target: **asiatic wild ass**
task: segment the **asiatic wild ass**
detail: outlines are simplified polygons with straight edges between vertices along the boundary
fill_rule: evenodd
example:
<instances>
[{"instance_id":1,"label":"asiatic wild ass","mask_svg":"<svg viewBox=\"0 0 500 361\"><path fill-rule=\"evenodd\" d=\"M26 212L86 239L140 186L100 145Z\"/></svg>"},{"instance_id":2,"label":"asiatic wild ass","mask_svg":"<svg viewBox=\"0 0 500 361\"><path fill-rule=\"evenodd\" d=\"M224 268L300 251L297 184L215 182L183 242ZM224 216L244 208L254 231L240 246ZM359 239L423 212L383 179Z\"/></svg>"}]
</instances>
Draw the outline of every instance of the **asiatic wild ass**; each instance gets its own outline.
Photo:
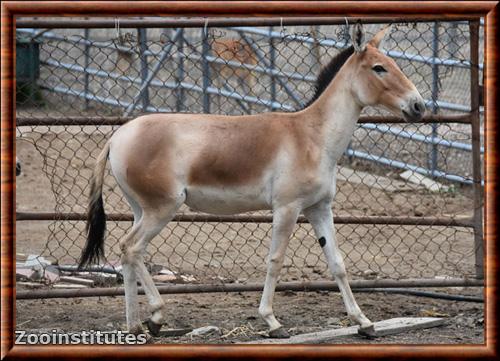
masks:
<instances>
[{"instance_id":1,"label":"asiatic wild ass","mask_svg":"<svg viewBox=\"0 0 500 361\"><path fill-rule=\"evenodd\" d=\"M336 165L352 136L362 109L366 106L381 106L409 121L421 118L425 111L424 101L414 85L401 71L393 60L382 53L378 48L386 29L376 34L369 42L365 42L362 26L356 23L351 34L353 45L339 54L320 74L314 98L303 110L289 113L273 112L254 115L228 116L201 114L155 114L142 116L124 125L111 137L98 157L92 179L88 217L88 237L80 262L81 267L99 261L103 253L105 225L102 191L105 166L108 156L113 174L133 210L134 222L132 229L120 242L126 300L127 325L130 332L142 332L137 296L137 275L143 286L153 313L147 324L151 334L157 335L164 320L164 303L143 261L143 254L148 243L173 217L183 203L196 210L216 214L232 214L254 210L273 209L273 230L264 289L258 312L268 325L271 337L289 337L287 333L275 317L273 311L273 296L290 236L301 211L312 225L340 291L350 318L360 326L360 333L373 334L373 324L359 308L350 289L343 260L336 240L331 206L335 195Z\"/></svg>"}]
</instances>

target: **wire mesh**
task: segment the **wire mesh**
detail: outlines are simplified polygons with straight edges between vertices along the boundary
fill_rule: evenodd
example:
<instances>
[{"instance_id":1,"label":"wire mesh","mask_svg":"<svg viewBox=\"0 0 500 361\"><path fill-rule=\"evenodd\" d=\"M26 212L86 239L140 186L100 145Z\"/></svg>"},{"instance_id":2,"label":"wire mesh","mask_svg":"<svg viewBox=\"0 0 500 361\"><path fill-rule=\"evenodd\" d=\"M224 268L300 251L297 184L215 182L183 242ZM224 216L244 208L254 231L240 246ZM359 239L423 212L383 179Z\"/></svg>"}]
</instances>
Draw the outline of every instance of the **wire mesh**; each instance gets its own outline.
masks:
<instances>
[{"instance_id":1,"label":"wire mesh","mask_svg":"<svg viewBox=\"0 0 500 361\"><path fill-rule=\"evenodd\" d=\"M223 28L118 30L114 29L59 29L45 32L32 40L38 29L17 30L18 42L34 43L39 52L39 69L17 87L17 116L39 119L74 116L83 117L134 116L150 112L173 112L238 114L300 110L314 93L314 82L319 71L338 51L349 44L345 26L294 26L286 28ZM469 124L359 124L345 156L340 160L334 214L341 216L444 217L454 218L471 217L473 213L472 189L467 183L472 177L471 129ZM450 276L474 276L474 238L473 229L449 226L341 224L337 226L337 236L351 278L408 278ZM90 176L98 153L117 127L104 125L60 125L55 121L50 125L17 126L18 156L24 164L24 173L18 180L18 210L55 212L59 214L85 212ZM270 223L202 222L171 222L149 245L146 259L149 264L159 264L183 274L192 274L199 282L243 282L263 279L271 228ZM383 47L416 86L434 114L454 114L466 112L470 107L470 37L468 22L394 24ZM75 264L85 241L84 221L55 220L41 226L25 222L18 223L18 248L43 255L61 263ZM295 228L287 255L282 280L324 279L328 274L322 252L308 224L299 224ZM465 181L460 183L442 177L433 179L442 186L436 191L401 178L401 173L410 166L428 170L429 174L456 175ZM119 258L118 242L130 228L131 222L108 221L106 244L107 260L114 265ZM131 213L112 175L107 171L104 191L106 212ZM365 109L365 115L386 115L382 110ZM380 25L367 25L368 33L375 33ZM184 206L179 211L188 216L195 213Z\"/></svg>"}]
</instances>

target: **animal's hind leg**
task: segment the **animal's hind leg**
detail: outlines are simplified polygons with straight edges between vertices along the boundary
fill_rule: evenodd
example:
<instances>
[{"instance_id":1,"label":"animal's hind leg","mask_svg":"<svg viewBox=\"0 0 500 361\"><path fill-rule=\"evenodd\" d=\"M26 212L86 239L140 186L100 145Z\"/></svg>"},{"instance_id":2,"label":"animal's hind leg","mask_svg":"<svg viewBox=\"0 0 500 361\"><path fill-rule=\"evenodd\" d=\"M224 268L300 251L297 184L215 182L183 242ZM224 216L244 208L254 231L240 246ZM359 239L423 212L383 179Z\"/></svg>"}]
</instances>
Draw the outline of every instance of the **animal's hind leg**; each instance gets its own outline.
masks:
<instances>
[{"instance_id":1,"label":"animal's hind leg","mask_svg":"<svg viewBox=\"0 0 500 361\"><path fill-rule=\"evenodd\" d=\"M363 313L356 302L348 282L344 262L337 244L330 201L324 201L314 206L304 210L304 214L311 224L319 241L327 260L330 269L334 276L341 293L349 317L355 322L360 325L360 333L364 333L368 335L374 333L373 324Z\"/></svg>"},{"instance_id":2,"label":"animal's hind leg","mask_svg":"<svg viewBox=\"0 0 500 361\"><path fill-rule=\"evenodd\" d=\"M134 269L133 262L127 257L126 253L122 253L121 261L122 267L122 272L124 281L126 309L127 327L129 332L135 334L139 334L143 332L139 315L137 280L136 273ZM142 215L142 210L138 204L130 197L125 192L125 195L131 205L134 215L134 224L131 230L120 243L120 246L122 250L135 243L138 228L138 224Z\"/></svg>"},{"instance_id":3,"label":"animal's hind leg","mask_svg":"<svg viewBox=\"0 0 500 361\"><path fill-rule=\"evenodd\" d=\"M148 323L148 327L152 335L157 335L164 321L162 312L164 307L164 302L155 285L153 280L146 267L143 260L143 256L147 245L164 227L174 216L177 210L184 201L185 197L183 196L164 205L159 209L150 210L144 211L137 233L137 237L138 241L127 250L127 252L133 260L134 269L143 287L151 309L152 315Z\"/></svg>"},{"instance_id":4,"label":"animal's hind leg","mask_svg":"<svg viewBox=\"0 0 500 361\"><path fill-rule=\"evenodd\" d=\"M126 249L128 244L132 243L136 236L138 229L137 223L135 223L131 230L120 244L122 251L121 261L122 267L122 272L124 280L126 311L127 326L129 333L138 334L142 333L142 328L139 314L137 280L133 262L130 258L128 253L122 250Z\"/></svg>"}]
</instances>

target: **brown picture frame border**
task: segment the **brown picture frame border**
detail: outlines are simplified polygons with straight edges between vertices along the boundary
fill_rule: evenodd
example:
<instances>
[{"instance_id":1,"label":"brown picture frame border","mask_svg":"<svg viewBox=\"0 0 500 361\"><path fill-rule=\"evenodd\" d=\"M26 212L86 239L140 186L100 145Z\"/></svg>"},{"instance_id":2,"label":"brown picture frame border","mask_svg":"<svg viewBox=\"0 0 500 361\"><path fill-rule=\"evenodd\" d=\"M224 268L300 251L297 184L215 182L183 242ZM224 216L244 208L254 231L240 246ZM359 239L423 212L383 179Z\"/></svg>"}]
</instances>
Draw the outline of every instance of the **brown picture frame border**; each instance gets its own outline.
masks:
<instances>
[{"instance_id":1,"label":"brown picture frame border","mask_svg":"<svg viewBox=\"0 0 500 361\"><path fill-rule=\"evenodd\" d=\"M498 157L496 140L498 119L496 107L499 101L497 92L498 82L498 1L288 1L198 1L140 2L104 1L100 2L80 1L38 2L4 1L1 5L1 276L1 359L54 359L125 358L172 359L200 358L206 360L224 358L295 358L299 359L326 358L386 358L390 359L415 358L435 358L462 359L479 357L489 359L498 358L498 348L496 319L497 309L498 263L496 214ZM175 345L103 346L88 345L76 346L30 346L14 345L15 313L15 150L15 78L14 59L15 17L22 16L151 16L261 17L280 16L322 17L329 16L369 17L431 18L451 19L485 17L485 154L484 158L485 192L484 210L485 220L485 345L289 345L285 347L278 345Z\"/></svg>"}]
</instances>

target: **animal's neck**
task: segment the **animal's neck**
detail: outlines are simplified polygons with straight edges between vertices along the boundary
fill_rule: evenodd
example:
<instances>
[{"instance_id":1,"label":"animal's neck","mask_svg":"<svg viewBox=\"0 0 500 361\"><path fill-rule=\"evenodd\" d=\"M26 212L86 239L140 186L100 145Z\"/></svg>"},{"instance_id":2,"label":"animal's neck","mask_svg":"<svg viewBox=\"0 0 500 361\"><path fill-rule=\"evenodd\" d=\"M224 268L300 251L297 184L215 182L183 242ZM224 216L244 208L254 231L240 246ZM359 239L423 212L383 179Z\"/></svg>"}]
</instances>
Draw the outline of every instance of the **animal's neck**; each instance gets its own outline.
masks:
<instances>
[{"instance_id":1,"label":"animal's neck","mask_svg":"<svg viewBox=\"0 0 500 361\"><path fill-rule=\"evenodd\" d=\"M318 123L320 128L319 132L324 145L327 158L332 165L336 164L338 160L345 150L352 137L358 119L362 110L362 106L357 102L352 93L349 81L352 77L349 69L341 69L325 91L315 102L309 109L320 117L320 121Z\"/></svg>"}]
</instances>

